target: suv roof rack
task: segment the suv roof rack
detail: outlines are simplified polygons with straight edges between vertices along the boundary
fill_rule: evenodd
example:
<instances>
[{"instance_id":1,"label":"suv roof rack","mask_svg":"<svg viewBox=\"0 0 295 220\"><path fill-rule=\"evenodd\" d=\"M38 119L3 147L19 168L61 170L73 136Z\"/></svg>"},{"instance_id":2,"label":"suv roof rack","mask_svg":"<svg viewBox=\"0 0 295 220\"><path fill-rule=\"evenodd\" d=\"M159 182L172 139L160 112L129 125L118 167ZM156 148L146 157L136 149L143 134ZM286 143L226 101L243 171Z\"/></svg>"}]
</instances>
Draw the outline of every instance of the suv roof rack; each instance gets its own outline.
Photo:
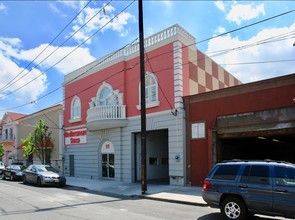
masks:
<instances>
[{"instance_id":1,"label":"suv roof rack","mask_svg":"<svg viewBox=\"0 0 295 220\"><path fill-rule=\"evenodd\" d=\"M221 161L221 163L234 162L272 162L276 163L289 164L294 164L289 162L276 160L268 159L260 160L252 159L248 160L250 159L233 159L229 160L225 160Z\"/></svg>"}]
</instances>

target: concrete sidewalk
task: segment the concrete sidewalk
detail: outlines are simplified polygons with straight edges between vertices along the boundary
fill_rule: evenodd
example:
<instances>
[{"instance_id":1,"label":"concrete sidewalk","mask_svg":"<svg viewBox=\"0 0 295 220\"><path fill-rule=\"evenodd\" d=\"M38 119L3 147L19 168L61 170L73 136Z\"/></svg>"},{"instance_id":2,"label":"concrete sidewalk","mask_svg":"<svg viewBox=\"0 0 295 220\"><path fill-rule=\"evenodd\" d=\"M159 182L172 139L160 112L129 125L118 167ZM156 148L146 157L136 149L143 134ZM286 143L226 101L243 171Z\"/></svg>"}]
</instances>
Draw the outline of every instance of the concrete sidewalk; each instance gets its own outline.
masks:
<instances>
[{"instance_id":1,"label":"concrete sidewalk","mask_svg":"<svg viewBox=\"0 0 295 220\"><path fill-rule=\"evenodd\" d=\"M91 179L72 177L67 177L67 185L72 186L80 187L91 190L108 193L127 196L134 196L145 197L143 198L158 200L171 202L196 205L205 206L207 205L202 198L202 188L200 187L173 186L167 185L147 184L147 192L142 196L141 189L141 183L130 183L108 180L103 180Z\"/></svg>"}]
</instances>

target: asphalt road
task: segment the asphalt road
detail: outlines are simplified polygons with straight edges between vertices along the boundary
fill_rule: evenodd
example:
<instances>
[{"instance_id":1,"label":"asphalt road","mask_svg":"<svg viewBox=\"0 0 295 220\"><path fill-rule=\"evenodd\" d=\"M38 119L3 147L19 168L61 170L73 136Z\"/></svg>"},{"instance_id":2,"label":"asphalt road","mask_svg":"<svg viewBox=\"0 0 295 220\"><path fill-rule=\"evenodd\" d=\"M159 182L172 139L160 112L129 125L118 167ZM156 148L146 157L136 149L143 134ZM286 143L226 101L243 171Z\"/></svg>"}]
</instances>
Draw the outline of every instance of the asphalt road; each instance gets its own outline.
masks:
<instances>
[{"instance_id":1,"label":"asphalt road","mask_svg":"<svg viewBox=\"0 0 295 220\"><path fill-rule=\"evenodd\" d=\"M91 219L112 220L158 220L162 219L177 220L222 220L219 210L211 208L157 201L140 198L135 198L125 197L107 194L103 195L96 192L73 187L55 188L57 187L39 187L32 185L25 185L20 182L15 182L0 180L0 219L3 220L36 220L77 220ZM256 220L264 220L269 219L262 217L255 217Z\"/></svg>"}]
</instances>

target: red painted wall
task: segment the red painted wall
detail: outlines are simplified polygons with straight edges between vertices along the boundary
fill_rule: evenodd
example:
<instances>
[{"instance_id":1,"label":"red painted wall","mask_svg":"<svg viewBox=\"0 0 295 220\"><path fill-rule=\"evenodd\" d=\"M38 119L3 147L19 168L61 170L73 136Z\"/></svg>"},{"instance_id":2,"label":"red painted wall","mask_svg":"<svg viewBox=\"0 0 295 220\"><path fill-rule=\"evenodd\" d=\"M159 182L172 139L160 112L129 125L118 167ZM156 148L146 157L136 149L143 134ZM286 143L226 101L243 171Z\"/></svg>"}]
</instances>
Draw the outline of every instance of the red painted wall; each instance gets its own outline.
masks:
<instances>
[{"instance_id":1,"label":"red painted wall","mask_svg":"<svg viewBox=\"0 0 295 220\"><path fill-rule=\"evenodd\" d=\"M65 86L65 102L64 123L65 127L82 125L86 123L87 112L91 98L96 96L97 91L104 81L111 85L114 90L119 89L120 93L123 93L123 103L126 105L127 117L130 117L140 115L140 110L135 106L140 105L139 99L140 81L140 72L139 57L118 63L104 69ZM174 107L174 85L173 52L173 44L169 44L147 53L145 67L146 72L152 72L157 75L158 83L158 93L160 102L159 106L147 109L147 114L167 110ZM80 98L82 105L81 113L82 115L82 122L70 123L69 121L71 114L71 101L76 94Z\"/></svg>"},{"instance_id":2,"label":"red painted wall","mask_svg":"<svg viewBox=\"0 0 295 220\"><path fill-rule=\"evenodd\" d=\"M226 97L213 99L209 98L202 101L198 101L189 104L189 110L190 126L192 122L201 121L206 121L206 131L210 130L214 127L215 121L218 116L256 111L294 106L295 104L293 100L295 96L295 84L291 85L268 89L264 89L262 84L261 90L237 95L230 95ZM213 165L212 162L212 138L209 133L209 140L207 132L207 138L198 140L190 140L190 149L191 171L191 179L193 185L200 185ZM222 94L224 90L214 91ZM239 86L234 89L239 89ZM211 94L209 93L205 95Z\"/></svg>"}]
</instances>

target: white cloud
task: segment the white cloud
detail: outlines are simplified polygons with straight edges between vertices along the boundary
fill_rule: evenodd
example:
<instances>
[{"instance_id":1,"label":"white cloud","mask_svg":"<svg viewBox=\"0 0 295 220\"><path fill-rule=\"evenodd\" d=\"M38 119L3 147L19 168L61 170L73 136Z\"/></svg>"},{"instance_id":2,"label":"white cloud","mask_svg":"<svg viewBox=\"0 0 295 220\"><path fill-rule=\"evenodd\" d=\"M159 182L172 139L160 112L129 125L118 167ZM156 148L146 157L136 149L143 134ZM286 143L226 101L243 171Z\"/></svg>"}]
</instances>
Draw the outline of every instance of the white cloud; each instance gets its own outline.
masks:
<instances>
[{"instance_id":1,"label":"white cloud","mask_svg":"<svg viewBox=\"0 0 295 220\"><path fill-rule=\"evenodd\" d=\"M214 3L217 8L222 11L225 11L225 6L223 2L224 1L215 1Z\"/></svg>"},{"instance_id":2,"label":"white cloud","mask_svg":"<svg viewBox=\"0 0 295 220\"><path fill-rule=\"evenodd\" d=\"M54 12L62 16L63 17L67 17L68 15L62 12L57 5L57 4L50 2L49 4L49 8Z\"/></svg>"},{"instance_id":3,"label":"white cloud","mask_svg":"<svg viewBox=\"0 0 295 220\"><path fill-rule=\"evenodd\" d=\"M56 5L57 4L49 3L49 8L53 10L53 11L57 13L61 13L61 12Z\"/></svg>"},{"instance_id":4,"label":"white cloud","mask_svg":"<svg viewBox=\"0 0 295 220\"><path fill-rule=\"evenodd\" d=\"M260 15L265 15L264 4L254 5L256 4L247 4L243 5L239 4L235 4L231 6L231 9L229 13L227 14L226 19L229 21L237 23L238 25L242 23L241 22L256 18L257 17Z\"/></svg>"},{"instance_id":5,"label":"white cloud","mask_svg":"<svg viewBox=\"0 0 295 220\"><path fill-rule=\"evenodd\" d=\"M100 29L102 29L101 32L103 32L110 29L119 33L119 35L124 36L128 33L124 26L126 26L130 20L135 20L134 16L127 12L122 12L115 18L111 22L111 20L116 14L116 9L110 5L106 5L105 8L105 15L102 10L99 14L100 9L96 8L86 7L83 11L78 17L78 19L74 22L73 31L71 35L77 31L78 31L81 26L88 22L82 29L72 37L81 43L87 39L93 34ZM86 43L90 44L92 39L89 39ZM95 16L96 12L98 14ZM94 15L95 17L91 19Z\"/></svg>"},{"instance_id":6,"label":"white cloud","mask_svg":"<svg viewBox=\"0 0 295 220\"><path fill-rule=\"evenodd\" d=\"M226 29L224 27L220 27L220 25L215 31L216 34L221 34L226 32Z\"/></svg>"},{"instance_id":7,"label":"white cloud","mask_svg":"<svg viewBox=\"0 0 295 220\"><path fill-rule=\"evenodd\" d=\"M165 1L161 1L165 6L166 8L170 9L172 6L172 1L168 0L163 0Z\"/></svg>"},{"instance_id":8,"label":"white cloud","mask_svg":"<svg viewBox=\"0 0 295 220\"><path fill-rule=\"evenodd\" d=\"M55 64L54 68L61 72L61 73L66 74L83 66L95 60L96 59L92 56L90 54L89 48L83 48L81 47L76 49L76 47L61 47L59 48L54 46L50 46L33 62L36 64L40 64L44 71L51 67ZM44 48L48 46L48 44L43 44L38 47L28 50L21 50L16 57L17 59L29 61L33 60L34 58L38 56L40 52L44 50ZM68 56L65 58L63 57ZM63 60L60 62L58 61Z\"/></svg>"},{"instance_id":9,"label":"white cloud","mask_svg":"<svg viewBox=\"0 0 295 220\"><path fill-rule=\"evenodd\" d=\"M16 97L14 101L30 101L35 100L43 93L44 93L49 85L47 81L47 77L45 71L54 65L77 47L62 47L57 50L58 47L50 46L34 61L35 65L31 65L30 69L25 69L18 63L30 62L36 58L39 54L48 45L46 44L40 45L39 47L28 50L21 49L21 41L16 38L0 38L0 71L1 75L0 86L0 100L9 99L13 96ZM61 73L66 74L83 66L95 60L95 58L91 56L88 48L79 48L53 67L61 72ZM13 91L13 95L5 95ZM43 60L42 64L38 66L35 64L39 64ZM14 77L13 83L9 83ZM51 55L50 55L55 50L57 51ZM49 55L48 59L44 60L47 57ZM12 85L7 86L8 83Z\"/></svg>"},{"instance_id":10,"label":"white cloud","mask_svg":"<svg viewBox=\"0 0 295 220\"><path fill-rule=\"evenodd\" d=\"M9 57L10 56L17 56L18 48L22 47L21 46L21 42L20 39L16 38L6 38L0 37L0 51L4 52L2 53Z\"/></svg>"},{"instance_id":11,"label":"white cloud","mask_svg":"<svg viewBox=\"0 0 295 220\"><path fill-rule=\"evenodd\" d=\"M1 74L0 89L0 100L9 99L14 99L15 102L27 100L27 101L32 100L36 100L37 97L46 90L47 86L47 77L38 70L34 69L28 74L28 70L25 70L17 65L17 64L3 54L0 49L0 70ZM6 86L13 78L17 77L10 86ZM12 92L14 98L10 95L4 95L9 93ZM26 75L25 77L21 78L22 75ZM23 73L19 76L16 76L20 73ZM27 84L29 81L33 81L31 83Z\"/></svg>"},{"instance_id":12,"label":"white cloud","mask_svg":"<svg viewBox=\"0 0 295 220\"><path fill-rule=\"evenodd\" d=\"M261 44L262 40L269 39L276 36L282 36L282 34L289 34L295 30L295 23L289 27L267 29L263 30L247 40L243 41L236 37L235 38L228 34L224 36L212 39L208 44L208 49L207 54L220 64L229 64L224 66L226 69L244 83L270 78L277 76L289 74L295 72L295 67L294 62L276 62L253 64L246 64L248 63L270 61L288 60L291 57L295 57L295 50L293 46L294 40L292 38L284 40ZM228 65L230 64L240 64L238 65ZM226 53L222 53L222 51L227 51ZM229 50L235 48L235 50Z\"/></svg>"},{"instance_id":13,"label":"white cloud","mask_svg":"<svg viewBox=\"0 0 295 220\"><path fill-rule=\"evenodd\" d=\"M0 5L0 11L4 11L6 13L7 12L7 8L2 2Z\"/></svg>"},{"instance_id":14,"label":"white cloud","mask_svg":"<svg viewBox=\"0 0 295 220\"><path fill-rule=\"evenodd\" d=\"M82 7L88 2L84 1L69 1L59 0L61 1L57 1L57 2L62 4L70 8L74 9L78 9Z\"/></svg>"}]
</instances>

